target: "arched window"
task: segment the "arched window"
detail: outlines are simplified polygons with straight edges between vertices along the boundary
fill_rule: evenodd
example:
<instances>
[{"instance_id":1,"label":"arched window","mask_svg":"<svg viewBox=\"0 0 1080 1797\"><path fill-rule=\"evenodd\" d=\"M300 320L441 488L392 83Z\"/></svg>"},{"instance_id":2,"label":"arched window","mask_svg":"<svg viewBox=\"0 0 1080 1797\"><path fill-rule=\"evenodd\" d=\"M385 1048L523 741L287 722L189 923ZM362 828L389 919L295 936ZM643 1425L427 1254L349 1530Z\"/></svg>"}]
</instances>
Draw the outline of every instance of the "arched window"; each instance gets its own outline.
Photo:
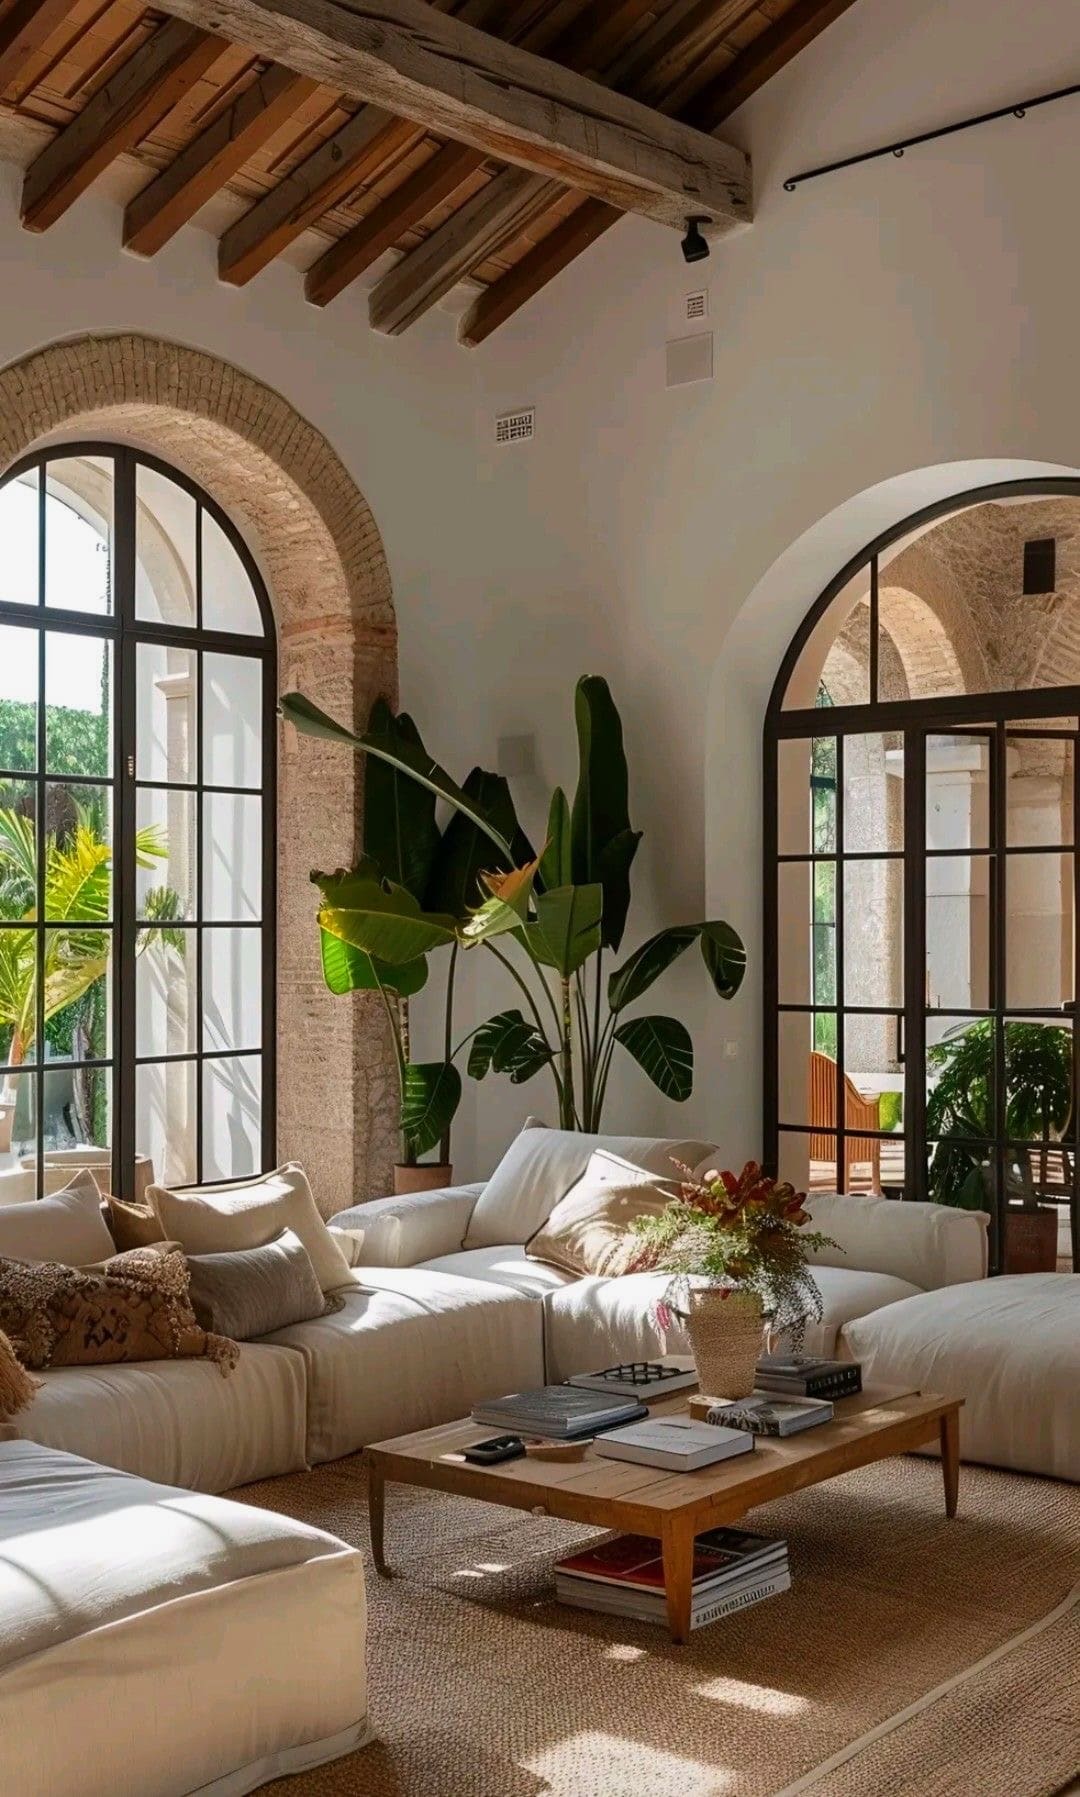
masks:
<instances>
[{"instance_id":1,"label":"arched window","mask_svg":"<svg viewBox=\"0 0 1080 1797\"><path fill-rule=\"evenodd\" d=\"M275 646L268 596L249 551L220 507L176 470L123 446L78 442L37 454L11 468L0 483L0 1199L6 1174L32 1167L38 1193L55 1185L59 1167L99 1149L118 1193L130 1194L152 1174L167 1184L219 1180L257 1171L273 1158Z\"/></svg>"},{"instance_id":2,"label":"arched window","mask_svg":"<svg viewBox=\"0 0 1080 1797\"><path fill-rule=\"evenodd\" d=\"M853 559L812 607L786 655L769 707L765 736L765 1138L768 1160L800 1187L879 1192L991 1210L994 1264L1007 1263L1006 1208L1016 1204L1070 1207L1074 1255L1080 1260L1076 1165L1080 1136L1080 1056L1077 1045L1080 800L1075 774L1080 730L1080 481L1027 481L964 494L908 520Z\"/></svg>"}]
</instances>

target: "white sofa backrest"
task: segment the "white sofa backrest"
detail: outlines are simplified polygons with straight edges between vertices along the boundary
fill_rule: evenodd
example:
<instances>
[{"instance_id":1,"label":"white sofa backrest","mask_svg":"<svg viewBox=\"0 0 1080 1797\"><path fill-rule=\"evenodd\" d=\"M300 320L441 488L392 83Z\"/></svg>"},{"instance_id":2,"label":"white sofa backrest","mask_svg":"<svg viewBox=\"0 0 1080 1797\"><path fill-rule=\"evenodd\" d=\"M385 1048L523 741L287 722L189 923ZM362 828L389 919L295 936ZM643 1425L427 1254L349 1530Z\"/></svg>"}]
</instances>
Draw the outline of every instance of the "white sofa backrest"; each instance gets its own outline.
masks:
<instances>
[{"instance_id":1,"label":"white sofa backrest","mask_svg":"<svg viewBox=\"0 0 1080 1797\"><path fill-rule=\"evenodd\" d=\"M817 1193L809 1195L805 1206L812 1219L811 1227L833 1238L839 1246L810 1254L811 1263L891 1274L927 1290L986 1277L987 1272L989 1215L925 1202L900 1202L882 1197Z\"/></svg>"},{"instance_id":2,"label":"white sofa backrest","mask_svg":"<svg viewBox=\"0 0 1080 1797\"><path fill-rule=\"evenodd\" d=\"M535 1127L524 1129L514 1141L488 1181L473 1210L463 1245L466 1249L524 1244L544 1223L554 1208L583 1175L596 1148L608 1149L625 1160L665 1178L677 1177L673 1159L695 1168L718 1151L711 1143L692 1140L600 1135Z\"/></svg>"}]
</instances>

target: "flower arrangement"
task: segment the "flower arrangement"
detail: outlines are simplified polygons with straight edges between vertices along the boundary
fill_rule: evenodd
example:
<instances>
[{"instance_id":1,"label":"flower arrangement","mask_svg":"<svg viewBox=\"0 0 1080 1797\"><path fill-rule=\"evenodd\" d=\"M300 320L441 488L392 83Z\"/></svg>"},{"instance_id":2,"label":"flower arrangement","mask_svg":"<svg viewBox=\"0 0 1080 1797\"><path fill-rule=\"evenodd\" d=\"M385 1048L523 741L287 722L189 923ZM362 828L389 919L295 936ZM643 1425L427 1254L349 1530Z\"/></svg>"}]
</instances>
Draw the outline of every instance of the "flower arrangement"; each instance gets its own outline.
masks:
<instances>
[{"instance_id":1,"label":"flower arrangement","mask_svg":"<svg viewBox=\"0 0 1080 1797\"><path fill-rule=\"evenodd\" d=\"M691 1291L705 1286L727 1296L736 1293L756 1295L772 1332L787 1332L794 1352L801 1352L806 1322L822 1317L822 1300L807 1263L808 1253L836 1244L824 1234L804 1229L810 1218L804 1207L806 1194L768 1176L757 1162L747 1162L741 1173L708 1171L700 1181L689 1168L675 1161L682 1178L678 1195L660 1213L640 1218L632 1225L642 1244L627 1271L662 1270L673 1274L663 1300L655 1308L662 1331L672 1328L672 1315L688 1315Z\"/></svg>"}]
</instances>

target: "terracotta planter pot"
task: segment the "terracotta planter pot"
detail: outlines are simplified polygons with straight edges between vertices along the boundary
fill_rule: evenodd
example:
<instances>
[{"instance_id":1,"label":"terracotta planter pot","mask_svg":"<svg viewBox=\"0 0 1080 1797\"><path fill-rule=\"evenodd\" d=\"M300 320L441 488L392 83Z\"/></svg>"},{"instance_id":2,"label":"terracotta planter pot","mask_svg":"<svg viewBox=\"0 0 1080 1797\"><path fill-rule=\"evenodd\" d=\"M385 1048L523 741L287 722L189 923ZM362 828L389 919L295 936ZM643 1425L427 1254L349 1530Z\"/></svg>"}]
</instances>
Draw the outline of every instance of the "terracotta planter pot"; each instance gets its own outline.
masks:
<instances>
[{"instance_id":1,"label":"terracotta planter pot","mask_svg":"<svg viewBox=\"0 0 1080 1797\"><path fill-rule=\"evenodd\" d=\"M438 1189L452 1184L453 1168L451 1164L430 1163L409 1166L397 1163L394 1169L394 1185L395 1195L404 1195Z\"/></svg>"},{"instance_id":2,"label":"terracotta planter pot","mask_svg":"<svg viewBox=\"0 0 1080 1797\"><path fill-rule=\"evenodd\" d=\"M718 1289L692 1290L686 1325L697 1369L700 1392L706 1396L735 1399L749 1395L755 1384L756 1363L763 1351L763 1316L761 1300L756 1294L736 1290L725 1294Z\"/></svg>"},{"instance_id":3,"label":"terracotta planter pot","mask_svg":"<svg viewBox=\"0 0 1080 1797\"><path fill-rule=\"evenodd\" d=\"M1012 1207L1006 1211L1004 1269L1006 1273L1052 1272L1056 1270L1058 1250L1058 1217L1056 1208L1041 1207L1033 1211Z\"/></svg>"}]
</instances>

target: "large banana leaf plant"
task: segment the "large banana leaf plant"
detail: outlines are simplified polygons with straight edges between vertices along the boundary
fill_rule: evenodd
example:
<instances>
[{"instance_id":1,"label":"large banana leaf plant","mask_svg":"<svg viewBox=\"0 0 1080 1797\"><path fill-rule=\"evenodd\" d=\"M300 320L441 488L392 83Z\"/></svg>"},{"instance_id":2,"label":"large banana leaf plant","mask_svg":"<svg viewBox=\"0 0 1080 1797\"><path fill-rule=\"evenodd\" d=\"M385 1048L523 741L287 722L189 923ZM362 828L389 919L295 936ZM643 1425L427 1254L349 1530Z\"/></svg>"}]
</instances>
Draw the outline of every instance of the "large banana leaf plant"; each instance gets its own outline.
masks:
<instances>
[{"instance_id":1,"label":"large banana leaf plant","mask_svg":"<svg viewBox=\"0 0 1080 1797\"><path fill-rule=\"evenodd\" d=\"M43 962L45 1023L83 999L107 970L110 936L103 926L109 918L112 851L87 816L79 813L73 829L62 837L52 833L46 835L43 876L45 931ZM0 806L0 918L28 926L0 929L0 1037L8 1039L6 1062L12 1069L24 1064L37 1030L36 883L37 852L35 823L13 807ZM167 927L176 910L176 895L163 886L149 894L145 914L158 920L157 928L140 931L139 952L164 939L183 953L185 932ZM136 832L136 865L148 870L168 856L164 834L154 826Z\"/></svg>"},{"instance_id":2,"label":"large banana leaf plant","mask_svg":"<svg viewBox=\"0 0 1080 1797\"><path fill-rule=\"evenodd\" d=\"M745 949L734 929L718 919L679 925L657 932L605 976L605 957L621 949L630 902L630 871L641 838L628 819L628 776L621 721L606 681L590 675L579 681L574 700L580 770L572 803L561 788L551 795L543 851L535 857L517 821L507 784L476 769L461 787L429 756L413 724L382 710L363 735L345 729L297 692L281 699L281 715L306 733L348 745L426 795L424 812L399 813L400 841L428 872L420 884L388 876L381 856L368 856L351 872L319 876L324 973L335 991L382 985L410 997L425 981L427 955L436 948L488 950L504 967L524 1000L474 1029L454 1049L448 1035L440 1091L460 1096L454 1061L467 1047L470 1076L503 1073L518 1085L546 1070L554 1084L561 1127L599 1130L615 1051L626 1051L664 1095L682 1103L693 1093L693 1044L684 1023L670 1015L628 1013L684 951L697 944L712 987L721 998L732 999L744 978ZM433 877L441 857L435 845L428 865L416 846L422 839L434 844L428 807L442 800L453 813L442 843L456 839L453 886ZM409 1121L416 1141L430 1137L443 1104L430 1101L436 1081L427 1075L415 1088L429 1100L428 1112Z\"/></svg>"}]
</instances>

